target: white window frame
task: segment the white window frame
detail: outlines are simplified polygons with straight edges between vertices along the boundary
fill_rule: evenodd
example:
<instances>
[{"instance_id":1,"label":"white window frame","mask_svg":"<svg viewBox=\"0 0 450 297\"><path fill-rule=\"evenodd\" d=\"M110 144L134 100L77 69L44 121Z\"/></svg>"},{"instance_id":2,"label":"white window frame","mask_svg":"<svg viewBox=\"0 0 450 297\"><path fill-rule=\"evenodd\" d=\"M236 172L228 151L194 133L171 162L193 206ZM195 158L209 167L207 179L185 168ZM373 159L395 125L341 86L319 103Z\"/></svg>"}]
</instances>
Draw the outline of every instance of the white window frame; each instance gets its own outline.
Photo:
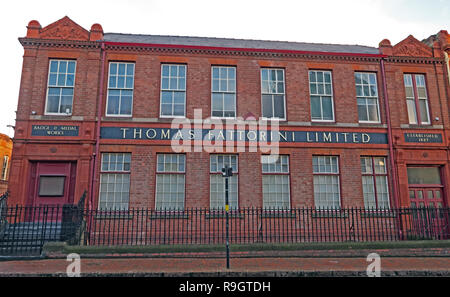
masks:
<instances>
[{"instance_id":1,"label":"white window frame","mask_svg":"<svg viewBox=\"0 0 450 297\"><path fill-rule=\"evenodd\" d=\"M362 98L366 99L368 98L372 99L376 99L377 105L377 114L378 120L376 121L369 121L371 120L364 121L359 119L359 112L358 108L357 108L358 116L358 122L361 123L373 123L377 124L381 123L380 105L379 98L379 96L377 74L373 72L368 72L356 71L354 75L355 77L356 73L361 74L368 74L369 76L368 86L370 94L371 93L370 86L374 85L370 83L370 76L373 75L375 79L375 82L376 96L366 96L364 93L364 86L367 86L364 83L358 84L355 78L355 91L358 85L359 87L360 85L363 91L363 95L362 96L358 96L358 94L356 90L357 107L358 107L358 98ZM369 118L369 113L367 107L367 103L366 106L367 117Z\"/></svg>"},{"instance_id":2,"label":"white window frame","mask_svg":"<svg viewBox=\"0 0 450 297\"><path fill-rule=\"evenodd\" d=\"M261 95L261 119L268 121L285 121L287 120L287 116L286 112L287 108L286 106L287 102L286 97L286 85L285 87L286 78L285 69L283 68L272 68L264 67L260 69L260 73ZM283 88L284 92L282 93L273 93L269 91L268 93L264 93L263 90L263 70L270 70L268 71L275 70L273 71L281 70L283 73ZM263 95L271 95L272 97L272 113L274 113L275 108L273 96L278 95L283 95L284 109L284 116L283 118L275 117L271 117L269 118L264 116L263 111ZM278 82L278 78L275 82L276 83Z\"/></svg>"},{"instance_id":3,"label":"white window frame","mask_svg":"<svg viewBox=\"0 0 450 297\"><path fill-rule=\"evenodd\" d=\"M130 202L131 178L131 153L117 153L113 152L109 153L106 152L101 154L100 175L98 206L98 210L103 211L115 210L124 211L128 211ZM108 176L108 181L110 176L114 176L116 178L117 175L123 175L121 176L127 175L129 180L128 197L127 208L106 208L104 209L100 208L102 201L101 202L102 185L103 187L102 178L103 175ZM122 163L120 163L122 167L121 169L116 169L118 168L113 169L108 166L107 168L104 168L104 159L107 155L108 161L107 165L111 165L111 155L115 155L116 160L119 155L122 155ZM125 155L129 155L130 163L125 162ZM110 202L104 201L105 204L112 204L119 203L116 201ZM125 164L129 164L129 168L125 168ZM121 201L120 204L126 204ZM114 163L118 164L117 161ZM108 193L108 189L106 192Z\"/></svg>"},{"instance_id":4,"label":"white window frame","mask_svg":"<svg viewBox=\"0 0 450 297\"><path fill-rule=\"evenodd\" d=\"M185 64L169 63L163 63L161 64L160 81L160 100L159 117L162 118L186 118L187 98L187 65ZM165 65L172 66L183 66L185 70L184 85L184 89L163 89L163 68ZM163 91L178 92L184 92L184 114L182 115L173 115L174 111L174 104L172 101L172 115L163 115L162 112L162 95ZM170 82L170 69L169 67L169 84ZM177 83L178 85L178 80Z\"/></svg>"},{"instance_id":5,"label":"white window frame","mask_svg":"<svg viewBox=\"0 0 450 297\"><path fill-rule=\"evenodd\" d=\"M289 155L279 155L275 156L267 155L261 155L261 159L262 187L262 192L263 206L264 210L268 211L273 210L279 210L283 211L291 209L291 191L290 186L291 188L290 179L290 161ZM287 207L268 207L264 206L264 176L287 176L288 192L288 203ZM283 170L282 159L283 157L286 161L286 170ZM277 165L280 165L278 171ZM273 158L278 158L274 161Z\"/></svg>"},{"instance_id":6,"label":"white window frame","mask_svg":"<svg viewBox=\"0 0 450 297\"><path fill-rule=\"evenodd\" d=\"M403 76L404 80L405 95L408 118L408 123L412 125L431 125L431 116L430 112L429 103L427 83L425 76L425 74L417 73L404 73ZM412 99L414 103L415 119L415 123L410 120L408 109L408 100ZM417 77L422 77L424 82L423 86L425 90L425 98L420 98L418 90L419 86L417 84ZM413 97L407 97L406 90L406 79L405 81L406 75L410 77L412 85L410 86L413 90ZM427 113L428 121L424 122L420 113L420 100L425 101L426 113ZM418 122L420 117L420 123Z\"/></svg>"},{"instance_id":7,"label":"white window frame","mask_svg":"<svg viewBox=\"0 0 450 297\"><path fill-rule=\"evenodd\" d=\"M73 112L75 92L76 77L77 67L77 62L76 60L64 59L50 59L49 62L49 67L47 79L47 84L46 97L44 109L44 115L70 116L71 116ZM50 88L60 88L60 99L58 107L59 110L61 103L61 98L62 94L61 94L63 89L71 89L73 90L72 99L72 106L71 111L70 113L62 112L47 112L48 101L49 97L49 92ZM66 86L67 82L68 68L68 64L65 72L66 78L66 82L64 86L52 85L51 87L50 83L51 65L52 61L57 61L58 63L57 81L58 79L59 69L59 65L61 61L68 62L74 62L75 66L73 76L74 74L73 82L73 86Z\"/></svg>"},{"instance_id":8,"label":"white window frame","mask_svg":"<svg viewBox=\"0 0 450 297\"><path fill-rule=\"evenodd\" d=\"M168 210L181 211L185 210L186 202L186 154L170 153L157 153L156 158L156 171L155 194L155 210L160 211ZM158 175L183 175L183 184L184 186L183 191L183 195L182 208L178 209L170 208L158 208ZM172 155L177 155L177 170L173 171L174 170L165 170L166 163L165 161L168 156L172 157ZM158 158L163 155L164 161L164 167L162 171L158 167ZM182 155L184 159L182 164L184 165L183 170L179 170L179 159ZM162 204L165 202L163 201L160 203Z\"/></svg>"},{"instance_id":9,"label":"white window frame","mask_svg":"<svg viewBox=\"0 0 450 297\"><path fill-rule=\"evenodd\" d=\"M313 178L314 198L315 208L321 210L325 208L328 209L332 209L337 210L341 208L342 207L342 203L341 199L342 199L340 186L341 187L340 177L339 158L338 156L330 155L313 155ZM336 176L337 178L338 200L339 203L337 207L331 206L318 206L318 201L316 196L315 195L316 192L314 180L316 176ZM320 162L319 159L324 159L329 157L330 161L335 158L336 160L336 167L337 171L333 173L332 166L330 171L320 171L320 165L319 167ZM319 171L316 172L314 169L314 158L317 158ZM325 163L326 165L326 160Z\"/></svg>"},{"instance_id":10,"label":"white window frame","mask_svg":"<svg viewBox=\"0 0 450 297\"><path fill-rule=\"evenodd\" d=\"M231 186L231 179L236 178L236 206L229 205L231 210L235 210L239 209L239 165L238 167L239 158L237 154L211 154L210 157L210 209L217 210L221 210L225 208L225 203L223 205L223 207L216 207L212 205L211 193L212 177L217 176L223 180L223 193L225 193L225 177L222 176L222 168L217 167L215 171L212 168L212 158L216 158L220 157L229 159L227 161L223 160L222 164L229 164L230 168L232 163L230 158L235 157L236 159L236 168L232 168L233 170L233 176L229 178L229 190ZM218 166L219 164L218 160L217 162ZM224 202L225 202L225 196L224 197ZM229 203L231 200L229 198Z\"/></svg>"},{"instance_id":11,"label":"white window frame","mask_svg":"<svg viewBox=\"0 0 450 297\"><path fill-rule=\"evenodd\" d=\"M335 122L334 98L333 89L333 79L332 72L328 70L320 70L312 69L308 71L308 76L309 84L308 84L310 96L311 121L314 122ZM325 94L325 87L324 90L324 94L314 93L311 92L311 83L315 83L317 85L321 82L315 81L317 82L311 82L310 76L311 72L315 72L317 78L317 72L322 72L323 74L328 73L330 74L330 78L331 92L330 94ZM311 100L312 102L312 96L316 96L320 97L321 109L322 119L313 119L312 116L312 105ZM323 96L331 97L331 105L332 119L328 120L327 119L323 119L323 115L322 98ZM325 84L325 81L323 81L322 84Z\"/></svg>"},{"instance_id":12,"label":"white window frame","mask_svg":"<svg viewBox=\"0 0 450 297\"><path fill-rule=\"evenodd\" d=\"M107 97L105 111L105 116L110 117L118 117L129 118L133 116L134 91L136 65L136 63L132 62L131 62L110 61L109 63L108 72L108 80ZM131 107L130 114L109 114L108 112L109 100L109 91L112 90L120 90L118 91L127 90L131 90L132 93L131 98ZM119 65L122 64L132 64L134 65L133 70L133 85L131 88L127 88L126 85L126 77L128 76L125 70L125 78L124 87L122 88L117 88L117 85L115 88L111 88L110 86L111 64L117 64L117 71L118 73ZM119 110L120 112L121 100L121 96L119 99Z\"/></svg>"},{"instance_id":13,"label":"white window frame","mask_svg":"<svg viewBox=\"0 0 450 297\"><path fill-rule=\"evenodd\" d=\"M211 118L216 119L234 119L236 118L237 110L237 91L236 93L237 87L237 67L235 66L211 66ZM234 94L234 116L232 117L220 116L214 116L213 113L213 97L214 93L227 94ZM213 84L214 80L213 73L216 67L219 71L219 90L220 88L220 81L225 79L220 78L220 69L224 68L227 69L227 75L228 73L229 69L234 69L235 76L234 77L234 91L229 91L227 86L227 91L214 91ZM222 114L225 111L224 104L222 104ZM226 80L228 86L228 80L229 82L228 74Z\"/></svg>"},{"instance_id":14,"label":"white window frame","mask_svg":"<svg viewBox=\"0 0 450 297\"><path fill-rule=\"evenodd\" d=\"M361 166L361 170L363 190L364 205L366 209L386 210L390 209L390 202L391 204L390 197L389 186L387 166L386 162L387 158L383 156L360 156L361 163L364 158L365 165L367 158L370 162L371 172L363 172L362 164ZM364 190L364 177L371 178L372 182L375 207L370 207L366 204L366 200L364 196L365 195ZM378 193L377 184L377 180L381 179L385 180L387 192L387 201L388 207L379 207L379 198L380 194ZM384 165L383 164L384 173L377 173L375 163L375 159L383 159Z\"/></svg>"}]
</instances>

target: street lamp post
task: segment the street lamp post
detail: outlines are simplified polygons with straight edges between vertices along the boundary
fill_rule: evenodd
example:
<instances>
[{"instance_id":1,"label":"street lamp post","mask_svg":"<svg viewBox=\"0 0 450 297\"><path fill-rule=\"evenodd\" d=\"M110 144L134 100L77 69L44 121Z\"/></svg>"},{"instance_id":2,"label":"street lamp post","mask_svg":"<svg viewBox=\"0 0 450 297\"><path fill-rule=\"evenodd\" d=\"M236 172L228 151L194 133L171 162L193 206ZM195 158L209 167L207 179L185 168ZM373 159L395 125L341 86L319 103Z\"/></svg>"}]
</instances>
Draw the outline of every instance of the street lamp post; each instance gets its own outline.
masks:
<instances>
[{"instance_id":1,"label":"street lamp post","mask_svg":"<svg viewBox=\"0 0 450 297\"><path fill-rule=\"evenodd\" d=\"M232 168L227 165L225 165L225 166L222 170L222 176L225 177L225 200L226 220L226 266L228 270L230 267L229 245L229 185L228 180L232 175Z\"/></svg>"}]
</instances>

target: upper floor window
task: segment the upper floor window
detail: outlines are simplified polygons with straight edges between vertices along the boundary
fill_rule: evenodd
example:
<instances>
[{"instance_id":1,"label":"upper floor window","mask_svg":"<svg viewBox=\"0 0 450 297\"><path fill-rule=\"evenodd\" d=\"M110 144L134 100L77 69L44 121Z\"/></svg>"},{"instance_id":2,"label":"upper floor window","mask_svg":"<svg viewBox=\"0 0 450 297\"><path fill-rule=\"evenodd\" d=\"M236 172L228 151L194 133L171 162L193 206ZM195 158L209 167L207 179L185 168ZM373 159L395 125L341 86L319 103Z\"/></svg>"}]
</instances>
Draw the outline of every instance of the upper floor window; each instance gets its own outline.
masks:
<instances>
[{"instance_id":1,"label":"upper floor window","mask_svg":"<svg viewBox=\"0 0 450 297\"><path fill-rule=\"evenodd\" d=\"M380 121L378 99L378 93L376 75L375 73L367 73L355 72L355 80L357 100L359 122L372 122L379 123Z\"/></svg>"},{"instance_id":2,"label":"upper floor window","mask_svg":"<svg viewBox=\"0 0 450 297\"><path fill-rule=\"evenodd\" d=\"M421 74L404 74L404 81L406 96L408 116L410 124L430 124L429 110L428 103L427 93L425 80L425 76Z\"/></svg>"},{"instance_id":3,"label":"upper floor window","mask_svg":"<svg viewBox=\"0 0 450 297\"><path fill-rule=\"evenodd\" d=\"M333 103L332 82L332 77L330 71L314 71L312 69L309 73L310 99L311 101L311 121L334 121Z\"/></svg>"},{"instance_id":4,"label":"upper floor window","mask_svg":"<svg viewBox=\"0 0 450 297\"><path fill-rule=\"evenodd\" d=\"M235 118L236 114L236 67L212 66L212 102L211 115L214 117Z\"/></svg>"},{"instance_id":5,"label":"upper floor window","mask_svg":"<svg viewBox=\"0 0 450 297\"><path fill-rule=\"evenodd\" d=\"M275 119L286 120L286 115L285 98L284 69L280 69L262 68L261 71L261 82L262 104L262 117L269 119Z\"/></svg>"},{"instance_id":6,"label":"upper floor window","mask_svg":"<svg viewBox=\"0 0 450 297\"><path fill-rule=\"evenodd\" d=\"M132 109L134 78L134 70L135 66L134 63L111 62L109 66L109 73L108 90L107 105L106 116L132 116Z\"/></svg>"},{"instance_id":7,"label":"upper floor window","mask_svg":"<svg viewBox=\"0 0 450 297\"><path fill-rule=\"evenodd\" d=\"M52 115L71 115L72 113L75 78L76 66L76 62L68 60L50 60L48 82L46 106L45 107L45 114Z\"/></svg>"},{"instance_id":8,"label":"upper floor window","mask_svg":"<svg viewBox=\"0 0 450 297\"><path fill-rule=\"evenodd\" d=\"M186 97L186 65L167 64L163 64L161 68L161 89L160 112L160 117L185 117Z\"/></svg>"}]
</instances>

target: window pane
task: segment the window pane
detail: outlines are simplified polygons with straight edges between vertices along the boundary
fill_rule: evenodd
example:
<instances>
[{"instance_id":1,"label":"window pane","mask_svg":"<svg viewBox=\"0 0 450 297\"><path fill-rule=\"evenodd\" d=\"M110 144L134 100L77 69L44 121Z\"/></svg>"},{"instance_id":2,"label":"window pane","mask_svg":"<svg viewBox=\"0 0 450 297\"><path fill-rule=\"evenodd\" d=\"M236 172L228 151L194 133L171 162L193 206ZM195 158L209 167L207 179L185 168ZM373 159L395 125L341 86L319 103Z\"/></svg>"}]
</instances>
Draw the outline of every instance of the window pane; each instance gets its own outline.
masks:
<instances>
[{"instance_id":1,"label":"window pane","mask_svg":"<svg viewBox=\"0 0 450 297\"><path fill-rule=\"evenodd\" d=\"M53 89L49 89L49 94L47 100L47 109L46 111L50 113L58 113L59 111L59 105L60 97L59 95L60 89L59 89L51 88ZM53 93L58 93L56 94Z\"/></svg>"},{"instance_id":2,"label":"window pane","mask_svg":"<svg viewBox=\"0 0 450 297\"><path fill-rule=\"evenodd\" d=\"M333 120L333 114L332 101L331 97L322 97L322 102L323 116L323 120Z\"/></svg>"},{"instance_id":3,"label":"window pane","mask_svg":"<svg viewBox=\"0 0 450 297\"><path fill-rule=\"evenodd\" d=\"M284 96L280 95L275 95L274 98L274 115L272 116L279 118L284 118Z\"/></svg>"},{"instance_id":4,"label":"window pane","mask_svg":"<svg viewBox=\"0 0 450 297\"><path fill-rule=\"evenodd\" d=\"M316 119L320 120L322 119L321 104L320 97L318 96L311 96L311 115L312 119Z\"/></svg>"},{"instance_id":5,"label":"window pane","mask_svg":"<svg viewBox=\"0 0 450 297\"><path fill-rule=\"evenodd\" d=\"M427 100L419 100L419 104L421 120L423 124L426 124L430 122L429 119L428 108L427 104Z\"/></svg>"},{"instance_id":6,"label":"window pane","mask_svg":"<svg viewBox=\"0 0 450 297\"><path fill-rule=\"evenodd\" d=\"M407 106L409 122L411 124L417 124L416 108L414 100L407 100Z\"/></svg>"},{"instance_id":7,"label":"window pane","mask_svg":"<svg viewBox=\"0 0 450 297\"><path fill-rule=\"evenodd\" d=\"M366 208L376 208L375 192L374 188L373 177L371 176L363 176L362 179L363 186L364 204Z\"/></svg>"},{"instance_id":8,"label":"window pane","mask_svg":"<svg viewBox=\"0 0 450 297\"><path fill-rule=\"evenodd\" d=\"M378 174L386 174L386 159L382 157L374 157L373 160L374 160L375 168L375 173Z\"/></svg>"},{"instance_id":9,"label":"window pane","mask_svg":"<svg viewBox=\"0 0 450 297\"><path fill-rule=\"evenodd\" d=\"M287 209L290 207L290 203L289 199L290 195L289 190L289 175L263 175L263 207L267 209Z\"/></svg>"},{"instance_id":10,"label":"window pane","mask_svg":"<svg viewBox=\"0 0 450 297\"><path fill-rule=\"evenodd\" d=\"M409 167L407 168L408 178L408 183L411 184L441 184L440 172L438 167Z\"/></svg>"},{"instance_id":11,"label":"window pane","mask_svg":"<svg viewBox=\"0 0 450 297\"><path fill-rule=\"evenodd\" d=\"M64 194L64 190L65 176L40 176L39 181L39 196L63 196Z\"/></svg>"},{"instance_id":12,"label":"window pane","mask_svg":"<svg viewBox=\"0 0 450 297\"><path fill-rule=\"evenodd\" d=\"M271 118L273 117L272 100L272 95L263 95L262 98L262 111L263 117Z\"/></svg>"}]
</instances>

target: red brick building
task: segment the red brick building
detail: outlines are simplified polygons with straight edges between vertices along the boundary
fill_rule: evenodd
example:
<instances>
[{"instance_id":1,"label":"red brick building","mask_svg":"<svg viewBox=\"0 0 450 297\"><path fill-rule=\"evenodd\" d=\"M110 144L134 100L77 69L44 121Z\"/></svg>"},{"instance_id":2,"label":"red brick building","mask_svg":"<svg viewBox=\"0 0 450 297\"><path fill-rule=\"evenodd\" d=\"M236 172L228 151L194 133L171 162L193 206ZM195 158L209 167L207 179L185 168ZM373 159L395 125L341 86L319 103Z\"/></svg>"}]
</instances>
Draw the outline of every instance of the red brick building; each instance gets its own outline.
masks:
<instances>
[{"instance_id":1,"label":"red brick building","mask_svg":"<svg viewBox=\"0 0 450 297\"><path fill-rule=\"evenodd\" d=\"M226 164L233 167L234 175L231 179L230 205L235 208L254 206L288 208L307 207L372 207L383 208L415 205L448 206L450 201L449 184L449 103L448 55L450 42L445 30L423 43L411 36L393 46L385 39L376 47L212 38L104 33L100 25L94 24L89 31L66 17L43 28L36 20L28 24L26 37L19 39L24 48L24 54L10 178L10 202L28 205L75 203L86 189L90 206L94 209L163 208L179 209L196 207L223 208L223 180L219 170ZM252 120L279 124L279 152L281 156L274 164L261 163L267 158L262 148L250 151L255 140L266 140L267 130L252 130ZM232 152L212 152L206 148L189 152L175 152L170 142L174 137L182 140L216 139L232 145ZM234 126L212 137L211 126L205 120L210 117L231 120ZM201 119L184 131L171 127L172 119L194 119L195 109L201 109ZM244 118L246 127L242 129L235 125L239 117Z\"/></svg>"},{"instance_id":2,"label":"red brick building","mask_svg":"<svg viewBox=\"0 0 450 297\"><path fill-rule=\"evenodd\" d=\"M0 195L7 191L8 185L8 180L10 165L11 156L13 144L11 139L7 135L3 134L0 133Z\"/></svg>"}]
</instances>

